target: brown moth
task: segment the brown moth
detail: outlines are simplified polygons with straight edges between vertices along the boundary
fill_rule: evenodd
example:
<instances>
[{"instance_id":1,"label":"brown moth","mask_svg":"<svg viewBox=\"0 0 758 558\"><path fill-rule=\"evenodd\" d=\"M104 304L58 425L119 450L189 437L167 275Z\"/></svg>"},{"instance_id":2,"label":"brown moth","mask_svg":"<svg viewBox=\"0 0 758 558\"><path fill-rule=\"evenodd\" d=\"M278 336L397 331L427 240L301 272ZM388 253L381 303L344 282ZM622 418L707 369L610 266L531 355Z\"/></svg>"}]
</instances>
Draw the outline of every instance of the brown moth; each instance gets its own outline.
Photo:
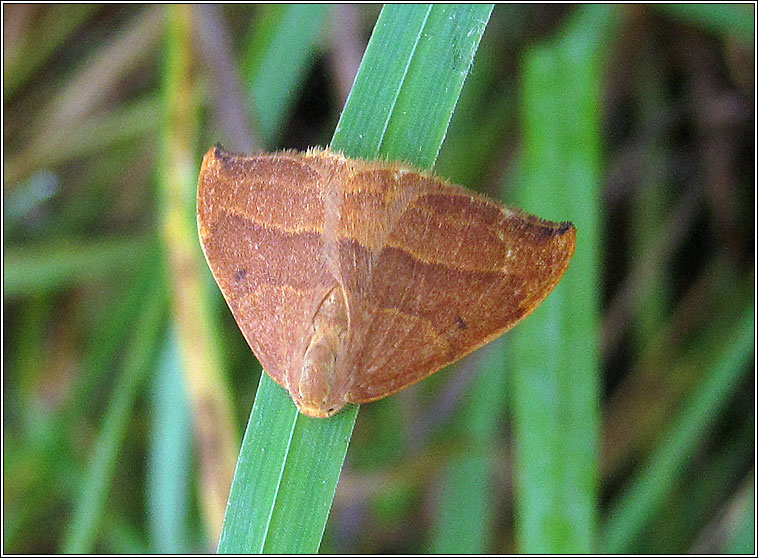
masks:
<instances>
[{"instance_id":1,"label":"brown moth","mask_svg":"<svg viewBox=\"0 0 758 558\"><path fill-rule=\"evenodd\" d=\"M208 264L242 332L267 374L290 393L300 412L313 417L330 417L347 404L375 401L415 383L497 337L533 311L558 283L576 247L573 224L551 222L502 206L468 190L402 164L351 159L325 149L242 156L214 147L205 155L199 177L197 211L200 239Z\"/></svg>"}]
</instances>

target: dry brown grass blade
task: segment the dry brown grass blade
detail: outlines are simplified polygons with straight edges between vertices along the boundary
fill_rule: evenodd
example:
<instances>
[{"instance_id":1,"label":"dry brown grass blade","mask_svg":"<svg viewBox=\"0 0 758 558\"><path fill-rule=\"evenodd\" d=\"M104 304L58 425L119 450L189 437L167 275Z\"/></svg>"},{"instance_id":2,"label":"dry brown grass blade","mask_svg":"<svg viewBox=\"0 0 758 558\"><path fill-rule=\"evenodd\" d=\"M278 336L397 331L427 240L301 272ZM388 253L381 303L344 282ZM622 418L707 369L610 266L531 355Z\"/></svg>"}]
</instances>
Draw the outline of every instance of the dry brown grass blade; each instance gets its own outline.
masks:
<instances>
[{"instance_id":1,"label":"dry brown grass blade","mask_svg":"<svg viewBox=\"0 0 758 558\"><path fill-rule=\"evenodd\" d=\"M223 378L221 357L214 340L214 329L210 318L213 314L203 288L203 261L194 224L194 196L197 164L194 147L197 127L197 101L193 91L192 7L174 5L167 8L168 58L164 83L167 112L165 116L163 199L161 221L162 234L168 259L173 311L193 414L200 473L200 494L209 539L215 547L220 531L238 452L236 434L228 391Z\"/></svg>"},{"instance_id":2,"label":"dry brown grass blade","mask_svg":"<svg viewBox=\"0 0 758 558\"><path fill-rule=\"evenodd\" d=\"M126 25L126 29L120 29L109 42L98 49L88 58L46 106L42 108L31 127L30 138L23 150L10 158L5 167L4 186L8 188L19 182L38 166L42 156L50 151L50 144L54 146L67 141L69 132L106 101L125 76L153 52L161 33L163 19L160 7L152 5Z\"/></svg>"}]
</instances>

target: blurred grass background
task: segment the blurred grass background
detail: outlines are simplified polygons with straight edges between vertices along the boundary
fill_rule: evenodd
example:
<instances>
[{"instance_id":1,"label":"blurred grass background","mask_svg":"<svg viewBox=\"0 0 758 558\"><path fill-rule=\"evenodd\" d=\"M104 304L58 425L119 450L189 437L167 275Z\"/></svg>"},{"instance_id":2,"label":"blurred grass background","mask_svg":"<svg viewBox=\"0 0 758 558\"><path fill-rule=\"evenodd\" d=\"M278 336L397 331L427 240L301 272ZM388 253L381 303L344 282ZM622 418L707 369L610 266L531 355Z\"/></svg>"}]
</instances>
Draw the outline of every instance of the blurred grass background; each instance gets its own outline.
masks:
<instances>
[{"instance_id":1,"label":"blurred grass background","mask_svg":"<svg viewBox=\"0 0 758 558\"><path fill-rule=\"evenodd\" d=\"M322 552L754 552L755 321L754 12L753 5L600 7L497 5L489 22L435 167L441 176L551 219L576 222L581 252L553 297L511 334L415 387L361 408L321 548ZM380 6L320 5L195 6L172 14L163 6L7 5L3 7L4 52L3 315L3 551L199 552L214 549L228 484L260 371L200 259L193 222L194 186L202 152L217 141L234 151L304 147L329 143Z\"/></svg>"}]
</instances>

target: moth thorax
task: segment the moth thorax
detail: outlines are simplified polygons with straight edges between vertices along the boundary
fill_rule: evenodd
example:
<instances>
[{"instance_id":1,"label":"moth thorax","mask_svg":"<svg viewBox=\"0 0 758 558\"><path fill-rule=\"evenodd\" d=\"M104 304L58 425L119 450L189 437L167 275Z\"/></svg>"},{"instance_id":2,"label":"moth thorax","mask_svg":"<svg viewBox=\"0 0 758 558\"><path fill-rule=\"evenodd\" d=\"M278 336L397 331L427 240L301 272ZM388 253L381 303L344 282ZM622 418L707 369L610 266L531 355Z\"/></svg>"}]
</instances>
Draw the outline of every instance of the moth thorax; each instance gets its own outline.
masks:
<instances>
[{"instance_id":1,"label":"moth thorax","mask_svg":"<svg viewBox=\"0 0 758 558\"><path fill-rule=\"evenodd\" d=\"M340 286L336 286L326 295L315 314L310 328L299 376L296 380L297 390L295 401L301 412L314 417L327 417L333 415L345 404L344 397L345 393L343 384L338 376L338 359L342 353L342 346L347 335L348 323L346 303L344 293Z\"/></svg>"}]
</instances>

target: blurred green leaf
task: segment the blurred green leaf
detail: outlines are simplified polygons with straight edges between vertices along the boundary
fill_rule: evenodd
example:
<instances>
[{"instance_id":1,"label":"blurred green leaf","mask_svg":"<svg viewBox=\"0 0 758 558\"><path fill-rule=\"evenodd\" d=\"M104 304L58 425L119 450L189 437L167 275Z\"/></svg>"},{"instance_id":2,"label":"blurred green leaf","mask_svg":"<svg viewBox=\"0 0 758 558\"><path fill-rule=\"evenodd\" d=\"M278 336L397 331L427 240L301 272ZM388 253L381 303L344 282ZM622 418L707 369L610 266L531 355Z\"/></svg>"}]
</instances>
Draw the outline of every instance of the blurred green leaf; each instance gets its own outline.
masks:
<instances>
[{"instance_id":1,"label":"blurred green leaf","mask_svg":"<svg viewBox=\"0 0 758 558\"><path fill-rule=\"evenodd\" d=\"M86 472L79 488L79 496L76 500L73 516L67 528L62 547L64 553L86 553L91 551L97 536L97 529L109 490L112 488L111 479L117 464L116 460L126 431L131 410L143 380L147 377L161 331L167 308L166 290L163 281L157 280L147 294L144 312L137 324L127 352L123 359L123 366L98 433L94 449Z\"/></svg>"},{"instance_id":2,"label":"blurred green leaf","mask_svg":"<svg viewBox=\"0 0 758 558\"><path fill-rule=\"evenodd\" d=\"M74 373L72 383L64 401L53 412L40 408L39 403L28 404L24 410L31 427L25 443L14 451L9 451L5 463L8 478L24 479L19 489L27 496L14 509L5 528L6 541L12 544L15 536L22 534L14 530L22 526L14 520L20 517L32 518L54 498L69 499L72 491L69 483L55 482L56 478L69 478L73 483L80 471L71 471L75 466L72 453L76 441L71 439L73 429L82 416L82 409L90 409L99 402L99 390L111 380L105 368L111 366L131 327L137 322L145 301L145 294L155 282L158 265L157 251L153 251L135 278L125 290L114 290L111 298L101 311L88 338L88 344ZM43 361L32 363L30 359L42 358L45 346L41 330L47 322L49 311L43 304L50 304L52 296L39 297L33 295L27 303L19 333L24 336L13 344L23 357L22 361L10 365L14 375L29 381L40 370L25 370L26 362L39 368ZM35 333L40 333L35 347L27 346ZM28 471L22 475L13 474L14 467ZM20 394L15 399L25 398L31 394ZM32 470L28 470L28 463L36 464ZM41 374L50 374L45 369Z\"/></svg>"},{"instance_id":3,"label":"blurred green leaf","mask_svg":"<svg viewBox=\"0 0 758 558\"><path fill-rule=\"evenodd\" d=\"M597 459L600 424L598 382L600 367L595 337L599 320L600 290L600 191L601 187L600 146L600 90L604 45L612 35L615 7L594 5L578 9L565 32L555 43L530 49L523 67L523 187L516 193L516 205L543 218L574 221L577 231L576 252L562 280L544 302L511 333L515 451L516 540L519 553L591 553L595 548L598 483Z\"/></svg>"},{"instance_id":4,"label":"blurred green leaf","mask_svg":"<svg viewBox=\"0 0 758 558\"><path fill-rule=\"evenodd\" d=\"M733 479L742 477L744 471L754 463L754 452L744 442L753 432L752 422L745 421L743 425L733 431L728 431L713 452L701 452L699 457L691 460L682 468L682 472L667 492L659 511L652 513L646 527L633 542L631 554L652 554L669 555L678 553L680 549L687 548L690 554L714 554L720 551L725 537L713 538L713 529L723 515L724 488L733 484ZM681 514L683 509L689 510L687 514ZM699 479L695 484L691 479Z\"/></svg>"},{"instance_id":5,"label":"blurred green leaf","mask_svg":"<svg viewBox=\"0 0 758 558\"><path fill-rule=\"evenodd\" d=\"M464 554L482 554L486 546L489 523L486 518L492 518L491 503L487 497L492 493L488 484L490 457L486 447L478 447L472 450L451 457L444 466L441 477L442 492L438 503L436 523L434 527L430 553L435 554L459 555Z\"/></svg>"},{"instance_id":6,"label":"blurred green leaf","mask_svg":"<svg viewBox=\"0 0 758 558\"><path fill-rule=\"evenodd\" d=\"M148 523L151 539L151 552L163 554L179 554L189 552L192 548L188 542L189 535L188 516L192 484L190 474L192 462L192 417L186 392L185 379L182 374L178 343L175 331L170 330L164 341L159 361L152 382L152 423L148 462L147 487Z\"/></svg>"},{"instance_id":7,"label":"blurred green leaf","mask_svg":"<svg viewBox=\"0 0 758 558\"><path fill-rule=\"evenodd\" d=\"M452 182L479 189L484 186L485 175L499 162L501 143L511 133L515 124L516 108L515 94L516 84L501 79L500 72L504 57L500 37L490 37L489 42L485 33L469 76L465 83L437 162L435 168L439 175Z\"/></svg>"},{"instance_id":8,"label":"blurred green leaf","mask_svg":"<svg viewBox=\"0 0 758 558\"><path fill-rule=\"evenodd\" d=\"M754 350L754 302L750 301L739 320L727 330L731 335L714 361L707 364L707 375L694 391L678 416L662 435L657 448L625 490L612 505L603 528L603 551L611 553L622 553L632 544L651 516L660 506L684 465L691 456L718 412L738 383Z\"/></svg>"},{"instance_id":9,"label":"blurred green leaf","mask_svg":"<svg viewBox=\"0 0 758 558\"><path fill-rule=\"evenodd\" d=\"M232 408L231 391L227 383L225 363L218 341L219 326L206 285L207 265L198 238L196 206L198 165L197 136L199 121L199 100L195 93L193 68L196 63L195 35L197 11L187 4L172 4L161 7L166 21L164 40L164 63L162 69L162 108L158 190L158 213L168 283L170 287L172 324L176 331L182 371L192 412L193 429L199 474L198 488L200 509L208 543L215 547L221 529L238 449L237 433Z\"/></svg>"},{"instance_id":10,"label":"blurred green leaf","mask_svg":"<svg viewBox=\"0 0 758 558\"><path fill-rule=\"evenodd\" d=\"M579 453L576 403L602 397L601 510L631 518L622 527L626 554L754 552L754 402L749 366L705 420L709 423L675 467L649 472L677 422L735 336L734 325L754 296L754 101L754 5L553 6L516 4L496 6L459 96L452 75L431 79L434 64L455 66L455 54L471 40L434 33L474 7L412 5L386 7L332 146L369 159L386 154L427 167L440 120L422 113L452 99L456 108L435 166L437 175L489 193L499 177L522 206L544 217L577 223L579 250L559 288L546 302L561 307L544 319L538 311L501 340L508 344L535 320L544 323L529 347L483 351L399 395L362 407L345 471L339 472L357 409L346 409L339 424L301 422L285 392L265 377L256 403L267 409L251 425L247 477L273 483L264 490L254 481L245 499L271 498L272 507L240 506L238 522L265 521L268 549L282 541L326 553L505 552L523 551L524 508L545 511L545 524L531 523L534 545L561 537L559 512L573 509L557 497L576 487L570 537L599 531L591 551L598 552L606 535L584 505L590 496L566 465ZM161 6L3 4L4 121L4 362L3 551L12 554L55 553L93 477L106 497L92 496L82 539L96 552L208 551L219 532L229 489L216 490L216 527L204 512L209 483L198 465L219 451L201 452L226 436L234 442L227 463L208 470L231 477L236 456L237 417L246 422L261 372L202 260L199 272L177 273L211 295L207 312L176 299L194 327L211 317L211 350L190 341L200 363L219 344L223 376L237 404L229 427L198 419L209 445L191 437L174 353L157 360L150 393L140 390L112 465L88 465L119 387L156 280L166 267L156 180L181 176L182 249L198 251L193 201L201 152L217 139L226 109L249 110L272 149L322 143L340 114L333 88L343 61L359 58L381 5L224 5L215 10L215 27L204 10L175 7L195 19L174 38L174 89L167 87L166 8ZM602 320L589 335L601 339L602 391L572 398L588 386L586 369L548 370L531 355L573 349L578 361L588 355L577 338L587 323L577 298L602 299ZM573 174L579 162L561 155L588 152L585 108L575 91L600 91L602 172L596 184ZM519 406L517 392L551 385L531 427L536 459L562 451L567 456L538 464L510 451L524 427L501 422ZM561 62L527 101L521 61L533 50L551 52ZM585 47L565 48L578 34L593 45L600 59L611 49L607 75L587 73ZM182 140L182 162L166 170L162 139L169 130ZM572 132L542 137L539 153L526 140L537 137L535 122ZM528 475L545 500L525 499L519 483ZM518 383L516 364L534 359L536 374ZM417 54L442 46L427 68L413 69ZM403 100L403 88L425 90L427 99ZM331 521L326 518L338 473L342 477ZM584 271L588 246L596 256L593 279ZM621 19L620 34L608 32L607 11ZM632 489L644 475L655 476L641 496ZM588 416L586 445L594 437L597 415ZM545 108L537 120L524 117L527 105ZM203 50L203 29L220 48ZM160 327L153 345L166 348L165 328ZM595 280L574 298L571 284ZM320 549L316 540L325 520L329 524ZM539 162L543 172L538 189L532 179ZM517 192L524 181L536 200ZM546 416L559 427L539 429ZM382 24L405 33L380 33Z\"/></svg>"},{"instance_id":11,"label":"blurred green leaf","mask_svg":"<svg viewBox=\"0 0 758 558\"><path fill-rule=\"evenodd\" d=\"M662 62L656 59L658 52L649 44L644 47L649 50L644 57L637 86L637 96L643 135L646 139L641 161L639 193L633 200L634 205L632 209L633 261L642 261L646 253L654 249L656 242L660 242L670 204L670 191L666 182L665 166L670 157L668 142L659 123L660 115L669 110L665 93L665 86L658 70ZM657 330L670 312L670 287L667 280L668 266L664 264L656 266L647 273L634 302L634 333L637 346L641 351L653 339Z\"/></svg>"},{"instance_id":12,"label":"blurred green leaf","mask_svg":"<svg viewBox=\"0 0 758 558\"><path fill-rule=\"evenodd\" d=\"M458 367L474 366L476 376L471 379L459 411L453 419L455 432L463 444L444 465L441 475L441 496L436 508L429 551L436 554L483 554L492 551L491 547L494 537L493 528L495 521L496 502L494 477L495 467L503 468L503 463L498 460L505 451L499 427L506 410L506 384L508 376L503 357L504 339L500 338L484 347L461 363Z\"/></svg>"},{"instance_id":13,"label":"blurred green leaf","mask_svg":"<svg viewBox=\"0 0 758 558\"><path fill-rule=\"evenodd\" d=\"M10 246L6 248L3 270L4 298L28 295L34 293L53 291L81 283L99 280L118 274L127 274L141 266L147 254L151 252L155 242L153 238L143 235L135 235L130 237L114 238L104 238L84 241L72 240L51 242L45 245L25 246Z\"/></svg>"},{"instance_id":14,"label":"blurred green leaf","mask_svg":"<svg viewBox=\"0 0 758 558\"><path fill-rule=\"evenodd\" d=\"M288 115L308 71L316 58L315 53L324 24L328 21L329 4L278 4L258 6L264 13L253 24L243 64L251 107L259 133L264 143L270 146L275 145L283 123Z\"/></svg>"}]
</instances>

